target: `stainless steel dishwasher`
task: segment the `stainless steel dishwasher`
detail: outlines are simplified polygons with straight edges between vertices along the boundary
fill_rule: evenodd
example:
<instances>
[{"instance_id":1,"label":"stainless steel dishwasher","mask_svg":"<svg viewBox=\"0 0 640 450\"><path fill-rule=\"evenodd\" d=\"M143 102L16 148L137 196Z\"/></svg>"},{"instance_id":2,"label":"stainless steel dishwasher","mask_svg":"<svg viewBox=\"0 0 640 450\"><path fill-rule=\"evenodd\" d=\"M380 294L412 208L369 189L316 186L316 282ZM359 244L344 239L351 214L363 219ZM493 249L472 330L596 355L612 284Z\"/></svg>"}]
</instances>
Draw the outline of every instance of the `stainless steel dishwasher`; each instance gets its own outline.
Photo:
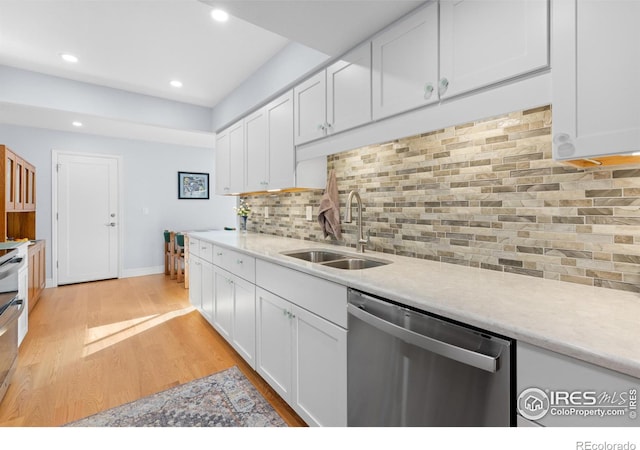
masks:
<instances>
[{"instance_id":1,"label":"stainless steel dishwasher","mask_svg":"<svg viewBox=\"0 0 640 450\"><path fill-rule=\"evenodd\" d=\"M348 426L512 426L514 422L511 405L512 383L511 363L513 346L510 340L399 305L350 288L348 298Z\"/></svg>"}]
</instances>

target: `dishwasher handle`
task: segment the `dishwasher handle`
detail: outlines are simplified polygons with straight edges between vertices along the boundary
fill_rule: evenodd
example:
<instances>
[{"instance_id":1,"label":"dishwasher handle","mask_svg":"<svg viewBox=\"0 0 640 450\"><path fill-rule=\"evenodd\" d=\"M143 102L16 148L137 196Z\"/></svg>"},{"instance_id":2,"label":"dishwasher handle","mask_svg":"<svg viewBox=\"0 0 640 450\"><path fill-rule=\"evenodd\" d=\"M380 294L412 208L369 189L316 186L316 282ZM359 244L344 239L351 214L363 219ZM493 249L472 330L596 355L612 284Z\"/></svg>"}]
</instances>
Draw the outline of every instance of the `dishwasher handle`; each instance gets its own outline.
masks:
<instances>
[{"instance_id":1,"label":"dishwasher handle","mask_svg":"<svg viewBox=\"0 0 640 450\"><path fill-rule=\"evenodd\" d=\"M386 321L352 304L347 304L347 312L368 324L377 328L382 331L406 342L415 345L439 355L482 370L493 373L497 372L499 365L499 361L500 355L494 357L469 350L420 334Z\"/></svg>"}]
</instances>

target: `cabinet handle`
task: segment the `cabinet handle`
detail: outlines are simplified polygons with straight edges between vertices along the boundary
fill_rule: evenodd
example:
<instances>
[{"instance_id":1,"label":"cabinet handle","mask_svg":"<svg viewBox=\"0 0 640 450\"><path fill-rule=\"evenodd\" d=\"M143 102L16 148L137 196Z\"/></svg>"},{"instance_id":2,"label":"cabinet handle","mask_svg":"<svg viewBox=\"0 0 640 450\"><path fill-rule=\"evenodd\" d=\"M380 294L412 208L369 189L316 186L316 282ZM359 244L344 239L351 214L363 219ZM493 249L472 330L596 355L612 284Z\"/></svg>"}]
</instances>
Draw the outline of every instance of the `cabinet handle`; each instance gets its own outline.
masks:
<instances>
[{"instance_id":1,"label":"cabinet handle","mask_svg":"<svg viewBox=\"0 0 640 450\"><path fill-rule=\"evenodd\" d=\"M324 131L325 129L325 124L319 124L317 127L318 130L320 131Z\"/></svg>"},{"instance_id":2,"label":"cabinet handle","mask_svg":"<svg viewBox=\"0 0 640 450\"><path fill-rule=\"evenodd\" d=\"M327 129L328 129L332 127L332 124L327 122L326 121L325 126Z\"/></svg>"},{"instance_id":3,"label":"cabinet handle","mask_svg":"<svg viewBox=\"0 0 640 450\"><path fill-rule=\"evenodd\" d=\"M433 94L434 88L433 84L430 82L429 82L425 84L424 91L424 99L428 99L431 98L432 94Z\"/></svg>"},{"instance_id":4,"label":"cabinet handle","mask_svg":"<svg viewBox=\"0 0 640 450\"><path fill-rule=\"evenodd\" d=\"M573 143L570 135L566 133L557 133L553 138L553 142L556 146L558 155L562 157L569 157L575 153L575 147Z\"/></svg>"},{"instance_id":5,"label":"cabinet handle","mask_svg":"<svg viewBox=\"0 0 640 450\"><path fill-rule=\"evenodd\" d=\"M222 252L218 252L217 255L217 256L221 256L224 254Z\"/></svg>"},{"instance_id":6,"label":"cabinet handle","mask_svg":"<svg viewBox=\"0 0 640 450\"><path fill-rule=\"evenodd\" d=\"M449 84L449 80L448 82L447 78L441 78L439 84L439 95L441 96L447 91Z\"/></svg>"},{"instance_id":7,"label":"cabinet handle","mask_svg":"<svg viewBox=\"0 0 640 450\"><path fill-rule=\"evenodd\" d=\"M243 264L243 260L239 259L238 261L237 259L237 264Z\"/></svg>"},{"instance_id":8,"label":"cabinet handle","mask_svg":"<svg viewBox=\"0 0 640 450\"><path fill-rule=\"evenodd\" d=\"M206 250L208 248L206 246L202 246L201 248L202 250Z\"/></svg>"}]
</instances>

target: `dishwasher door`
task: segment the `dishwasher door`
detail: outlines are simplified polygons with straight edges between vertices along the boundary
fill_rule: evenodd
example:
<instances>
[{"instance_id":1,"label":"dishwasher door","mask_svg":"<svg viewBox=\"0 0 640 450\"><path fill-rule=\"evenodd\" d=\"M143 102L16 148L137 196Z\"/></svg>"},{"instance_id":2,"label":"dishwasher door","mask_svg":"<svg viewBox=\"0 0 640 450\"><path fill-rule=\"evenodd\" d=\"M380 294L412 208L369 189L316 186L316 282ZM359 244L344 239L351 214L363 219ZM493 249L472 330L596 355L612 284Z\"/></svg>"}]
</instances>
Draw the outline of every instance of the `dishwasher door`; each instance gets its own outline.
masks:
<instances>
[{"instance_id":1,"label":"dishwasher door","mask_svg":"<svg viewBox=\"0 0 640 450\"><path fill-rule=\"evenodd\" d=\"M512 426L514 421L510 403L512 398L511 363L511 341L397 305L370 295L350 289L348 307L348 426L472 426Z\"/></svg>"}]
</instances>

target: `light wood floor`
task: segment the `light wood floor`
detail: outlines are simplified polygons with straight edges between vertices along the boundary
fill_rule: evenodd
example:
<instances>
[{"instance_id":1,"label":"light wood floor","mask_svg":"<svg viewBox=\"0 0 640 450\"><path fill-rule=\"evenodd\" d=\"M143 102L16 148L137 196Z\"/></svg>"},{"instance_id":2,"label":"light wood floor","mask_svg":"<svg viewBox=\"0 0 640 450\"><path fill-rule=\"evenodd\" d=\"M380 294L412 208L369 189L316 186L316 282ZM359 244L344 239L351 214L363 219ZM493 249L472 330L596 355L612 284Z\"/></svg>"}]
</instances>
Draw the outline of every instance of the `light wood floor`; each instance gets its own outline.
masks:
<instances>
[{"instance_id":1,"label":"light wood floor","mask_svg":"<svg viewBox=\"0 0 640 450\"><path fill-rule=\"evenodd\" d=\"M98 412L237 365L290 426L305 426L304 422L284 402L244 361L188 303L188 289L162 275L147 276L73 285L46 290L29 317L29 331L20 349L18 367L5 397L0 406L0 426L37 427L59 426Z\"/></svg>"}]
</instances>

